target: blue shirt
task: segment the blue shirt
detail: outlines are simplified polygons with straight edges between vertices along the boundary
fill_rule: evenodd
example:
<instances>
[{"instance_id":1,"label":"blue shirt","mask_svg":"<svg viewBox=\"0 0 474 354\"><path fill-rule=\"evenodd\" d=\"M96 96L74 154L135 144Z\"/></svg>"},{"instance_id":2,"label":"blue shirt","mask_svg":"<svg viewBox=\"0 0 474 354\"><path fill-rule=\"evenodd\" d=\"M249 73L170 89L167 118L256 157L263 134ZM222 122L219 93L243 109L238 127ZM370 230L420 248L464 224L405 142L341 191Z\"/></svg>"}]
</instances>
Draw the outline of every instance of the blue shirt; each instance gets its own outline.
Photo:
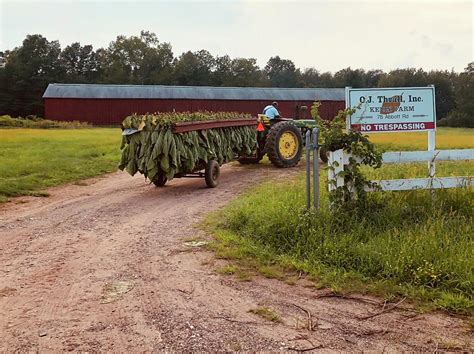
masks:
<instances>
[{"instance_id":1,"label":"blue shirt","mask_svg":"<svg viewBox=\"0 0 474 354\"><path fill-rule=\"evenodd\" d=\"M275 118L276 116L280 116L280 115L277 109L272 105L269 105L265 107L263 111L263 115L264 113L270 120Z\"/></svg>"}]
</instances>

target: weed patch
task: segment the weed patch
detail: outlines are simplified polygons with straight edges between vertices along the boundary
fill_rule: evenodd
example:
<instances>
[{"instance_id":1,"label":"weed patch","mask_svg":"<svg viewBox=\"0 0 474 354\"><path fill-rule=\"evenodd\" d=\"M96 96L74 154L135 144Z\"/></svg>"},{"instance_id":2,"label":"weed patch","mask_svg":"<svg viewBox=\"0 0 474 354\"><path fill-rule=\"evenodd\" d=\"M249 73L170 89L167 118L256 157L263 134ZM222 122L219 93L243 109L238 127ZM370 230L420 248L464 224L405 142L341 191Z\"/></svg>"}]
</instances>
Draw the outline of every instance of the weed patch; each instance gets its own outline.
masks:
<instances>
[{"instance_id":1,"label":"weed patch","mask_svg":"<svg viewBox=\"0 0 474 354\"><path fill-rule=\"evenodd\" d=\"M270 309L266 307L260 307L253 309L249 310L249 312L257 315L266 320L277 323L281 321L280 317L277 313Z\"/></svg>"},{"instance_id":2,"label":"weed patch","mask_svg":"<svg viewBox=\"0 0 474 354\"><path fill-rule=\"evenodd\" d=\"M443 309L451 312L473 314L474 308L474 191L470 189L439 190L435 191L375 192L370 194L366 203L360 208L333 213L328 210L328 201L326 179L323 173L320 183L322 210L308 212L304 210L305 197L304 176L282 183L267 182L253 188L209 219L217 240L212 246L218 257L230 259L261 272L264 276L285 279L287 271L303 273L312 277L318 287L325 286L336 292L356 292L376 294L392 301L397 298L406 297L424 309ZM409 178L426 176L426 163L384 167L377 171L365 170L371 179ZM474 175L474 164L470 162L447 162L437 164L437 175Z\"/></svg>"}]
</instances>

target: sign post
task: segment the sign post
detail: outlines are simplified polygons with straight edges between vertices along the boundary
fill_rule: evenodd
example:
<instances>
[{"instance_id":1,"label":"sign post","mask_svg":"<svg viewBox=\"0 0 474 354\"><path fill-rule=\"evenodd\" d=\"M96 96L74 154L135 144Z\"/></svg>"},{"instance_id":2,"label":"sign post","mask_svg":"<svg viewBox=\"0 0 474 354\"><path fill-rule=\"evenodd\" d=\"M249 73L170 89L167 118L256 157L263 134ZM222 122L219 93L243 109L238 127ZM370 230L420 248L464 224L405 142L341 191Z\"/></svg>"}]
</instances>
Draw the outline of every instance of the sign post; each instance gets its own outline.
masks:
<instances>
[{"instance_id":1,"label":"sign post","mask_svg":"<svg viewBox=\"0 0 474 354\"><path fill-rule=\"evenodd\" d=\"M364 133L391 132L405 132L428 131L428 151L434 151L436 147L435 137L436 123L435 90L434 84L427 87L378 88L362 89L355 89L350 87L346 87L346 108L358 108L347 120L347 129L360 131ZM435 174L435 166L434 162L428 162L428 169L429 175L432 179Z\"/></svg>"},{"instance_id":2,"label":"sign post","mask_svg":"<svg viewBox=\"0 0 474 354\"><path fill-rule=\"evenodd\" d=\"M429 130L428 133L428 151L434 151L436 148L436 137L435 132L436 126L435 129ZM428 164L428 167L429 177L432 178L435 176L435 162L431 160ZM430 85L430 86L433 90L433 106L435 107L434 85ZM436 111L434 107L434 114L436 114ZM436 123L436 117L435 119L435 125Z\"/></svg>"}]
</instances>

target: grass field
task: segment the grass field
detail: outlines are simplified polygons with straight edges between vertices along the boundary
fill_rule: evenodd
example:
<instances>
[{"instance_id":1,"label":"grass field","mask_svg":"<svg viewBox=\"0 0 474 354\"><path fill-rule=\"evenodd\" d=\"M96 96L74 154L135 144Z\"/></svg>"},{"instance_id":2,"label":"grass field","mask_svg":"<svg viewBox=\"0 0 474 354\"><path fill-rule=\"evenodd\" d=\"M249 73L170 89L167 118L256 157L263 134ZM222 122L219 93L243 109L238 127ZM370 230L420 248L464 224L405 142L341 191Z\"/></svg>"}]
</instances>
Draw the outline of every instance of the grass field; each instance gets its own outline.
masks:
<instances>
[{"instance_id":1,"label":"grass field","mask_svg":"<svg viewBox=\"0 0 474 354\"><path fill-rule=\"evenodd\" d=\"M335 214L328 210L326 171L323 171L320 185L322 209L318 212L305 213L304 175L288 182L270 182L254 187L223 210L211 216L208 225L215 233L217 241L213 246L218 257L229 259L236 274L258 271L266 276L280 278L292 282L292 274L302 271L313 279L316 287L329 287L336 292L357 292L378 294L388 299L406 297L426 308L437 308L473 315L474 304L474 191L463 189L437 191L433 198L430 191L396 192L379 192L370 194L370 201L363 209ZM376 134L371 138L386 150L426 149L426 134ZM439 129L437 148L474 148L474 130L460 129ZM365 171L373 178L426 177L427 164L388 165L377 171ZM474 175L474 162L448 162L437 164L437 175Z\"/></svg>"},{"instance_id":2,"label":"grass field","mask_svg":"<svg viewBox=\"0 0 474 354\"><path fill-rule=\"evenodd\" d=\"M417 132L415 133L381 133L371 134L370 139L386 151L415 150L427 150L427 132ZM457 149L474 148L474 129L452 128L438 128L436 132L436 149Z\"/></svg>"},{"instance_id":3,"label":"grass field","mask_svg":"<svg viewBox=\"0 0 474 354\"><path fill-rule=\"evenodd\" d=\"M4 202L10 197L25 195L44 195L45 188L98 175L116 170L119 161L121 134L119 129L97 128L96 129L58 130L32 129L0 129L0 202Z\"/></svg>"}]
</instances>

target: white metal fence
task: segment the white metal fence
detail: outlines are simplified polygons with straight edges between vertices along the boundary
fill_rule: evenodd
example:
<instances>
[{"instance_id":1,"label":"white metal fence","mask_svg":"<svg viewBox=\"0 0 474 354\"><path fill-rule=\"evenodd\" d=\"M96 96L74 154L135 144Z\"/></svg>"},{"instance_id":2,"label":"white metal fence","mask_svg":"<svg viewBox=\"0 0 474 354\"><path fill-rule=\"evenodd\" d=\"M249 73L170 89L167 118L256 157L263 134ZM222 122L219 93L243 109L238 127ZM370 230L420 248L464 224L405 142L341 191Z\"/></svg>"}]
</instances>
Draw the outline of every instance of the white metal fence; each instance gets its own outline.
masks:
<instances>
[{"instance_id":1,"label":"white metal fence","mask_svg":"<svg viewBox=\"0 0 474 354\"><path fill-rule=\"evenodd\" d=\"M398 163L428 162L429 166L428 172L429 178L418 178L389 180L371 181L378 185L383 191L394 191L424 189L435 189L465 187L474 187L474 176L450 177L435 177L434 166L436 161L447 161L474 160L474 149L462 149L460 150L447 150L387 152L382 155L383 163ZM344 169L344 165L349 165L349 158L354 158L360 162L361 159L345 152L341 149L330 153L328 163L329 191L335 190L338 187L344 186L344 177L340 174ZM374 190L367 187L368 191Z\"/></svg>"}]
</instances>

